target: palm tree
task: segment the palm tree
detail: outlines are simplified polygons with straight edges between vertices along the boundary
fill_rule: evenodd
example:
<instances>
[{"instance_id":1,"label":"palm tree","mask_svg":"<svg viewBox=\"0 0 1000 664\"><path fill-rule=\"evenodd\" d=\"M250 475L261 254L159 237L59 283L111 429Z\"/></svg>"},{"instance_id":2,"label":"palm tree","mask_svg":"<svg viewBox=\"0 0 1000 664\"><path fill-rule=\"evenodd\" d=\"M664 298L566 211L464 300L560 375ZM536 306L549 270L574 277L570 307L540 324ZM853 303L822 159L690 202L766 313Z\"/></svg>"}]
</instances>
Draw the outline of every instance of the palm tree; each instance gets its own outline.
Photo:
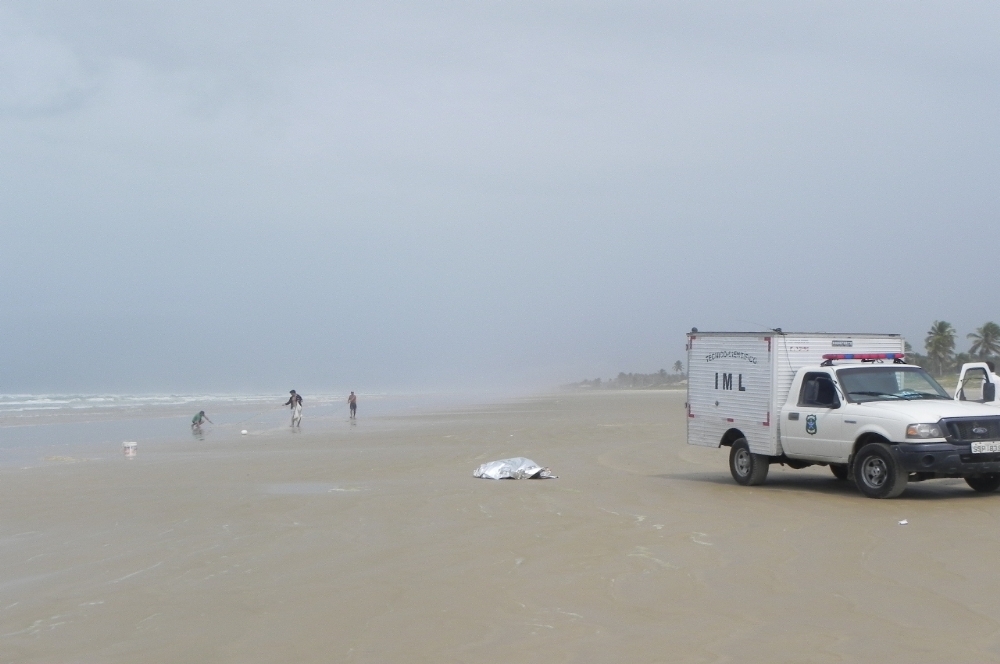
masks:
<instances>
[{"instance_id":1,"label":"palm tree","mask_svg":"<svg viewBox=\"0 0 1000 664\"><path fill-rule=\"evenodd\" d=\"M937 375L943 375L945 368L945 364L949 364L954 355L955 341L955 331L951 324L945 321L934 321L925 340L925 347L929 359L937 365Z\"/></svg>"},{"instance_id":2,"label":"palm tree","mask_svg":"<svg viewBox=\"0 0 1000 664\"><path fill-rule=\"evenodd\" d=\"M674 372L679 374L683 372L683 366L682 362L679 360L674 363L673 367L672 367Z\"/></svg>"},{"instance_id":3,"label":"palm tree","mask_svg":"<svg viewBox=\"0 0 1000 664\"><path fill-rule=\"evenodd\" d=\"M996 356L1000 356L1000 326L993 322L987 322L974 332L967 335L967 338L974 340L969 351L971 355L977 355L981 357Z\"/></svg>"}]
</instances>

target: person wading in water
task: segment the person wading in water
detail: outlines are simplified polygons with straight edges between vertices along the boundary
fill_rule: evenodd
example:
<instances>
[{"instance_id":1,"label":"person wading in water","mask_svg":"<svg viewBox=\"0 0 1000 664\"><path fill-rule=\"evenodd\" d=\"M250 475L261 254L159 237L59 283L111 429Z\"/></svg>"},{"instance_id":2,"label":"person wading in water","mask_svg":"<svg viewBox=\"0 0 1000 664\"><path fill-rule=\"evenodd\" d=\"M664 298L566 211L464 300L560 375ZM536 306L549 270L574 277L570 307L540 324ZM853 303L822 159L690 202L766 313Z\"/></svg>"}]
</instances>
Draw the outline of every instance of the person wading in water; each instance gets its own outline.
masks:
<instances>
[{"instance_id":1,"label":"person wading in water","mask_svg":"<svg viewBox=\"0 0 1000 664\"><path fill-rule=\"evenodd\" d=\"M353 390L348 398L350 410L350 416L353 420L356 416L357 402L357 398Z\"/></svg>"},{"instance_id":2,"label":"person wading in water","mask_svg":"<svg viewBox=\"0 0 1000 664\"><path fill-rule=\"evenodd\" d=\"M291 426L296 427L300 425L302 414L302 404L303 400L301 395L297 394L295 390L291 390L289 400L283 405L289 405L292 411Z\"/></svg>"}]
</instances>

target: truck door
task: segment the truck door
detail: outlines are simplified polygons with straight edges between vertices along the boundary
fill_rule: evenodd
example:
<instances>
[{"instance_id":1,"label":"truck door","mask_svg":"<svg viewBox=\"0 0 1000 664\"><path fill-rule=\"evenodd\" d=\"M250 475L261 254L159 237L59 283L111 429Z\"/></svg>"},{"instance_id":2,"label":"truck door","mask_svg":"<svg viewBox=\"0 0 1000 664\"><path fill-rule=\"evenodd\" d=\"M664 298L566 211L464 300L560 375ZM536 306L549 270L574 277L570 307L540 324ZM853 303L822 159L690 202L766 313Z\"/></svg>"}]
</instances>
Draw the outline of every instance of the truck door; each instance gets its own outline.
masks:
<instances>
[{"instance_id":1,"label":"truck door","mask_svg":"<svg viewBox=\"0 0 1000 664\"><path fill-rule=\"evenodd\" d=\"M824 372L808 372L803 378L797 403L786 405L782 413L781 430L781 442L786 454L791 457L800 457L837 459L840 455L840 442L843 418L839 409L841 405L835 384L831 376Z\"/></svg>"},{"instance_id":2,"label":"truck door","mask_svg":"<svg viewBox=\"0 0 1000 664\"><path fill-rule=\"evenodd\" d=\"M996 400L996 387L988 387L991 383L989 367L986 363L966 363L962 367L955 396L955 400L986 402Z\"/></svg>"}]
</instances>

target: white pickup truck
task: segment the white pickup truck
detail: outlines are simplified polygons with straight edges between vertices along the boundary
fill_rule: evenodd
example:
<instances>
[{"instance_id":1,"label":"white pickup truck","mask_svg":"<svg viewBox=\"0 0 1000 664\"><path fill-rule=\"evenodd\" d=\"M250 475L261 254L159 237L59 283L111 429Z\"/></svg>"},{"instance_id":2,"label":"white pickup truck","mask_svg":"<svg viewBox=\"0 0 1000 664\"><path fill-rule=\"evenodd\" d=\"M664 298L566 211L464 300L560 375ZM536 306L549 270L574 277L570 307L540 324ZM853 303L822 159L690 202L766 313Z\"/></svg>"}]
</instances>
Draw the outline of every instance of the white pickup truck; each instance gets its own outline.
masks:
<instances>
[{"instance_id":1,"label":"white pickup truck","mask_svg":"<svg viewBox=\"0 0 1000 664\"><path fill-rule=\"evenodd\" d=\"M796 468L827 464L837 479L851 479L868 498L893 498L904 492L908 482L947 477L964 479L974 491L991 492L1000 488L1000 413L989 405L953 399L924 369L903 363L903 339L898 335L804 333L701 333L694 330L688 335L688 444L730 448L730 471L740 485L758 485L765 481L772 462Z\"/></svg>"}]
</instances>

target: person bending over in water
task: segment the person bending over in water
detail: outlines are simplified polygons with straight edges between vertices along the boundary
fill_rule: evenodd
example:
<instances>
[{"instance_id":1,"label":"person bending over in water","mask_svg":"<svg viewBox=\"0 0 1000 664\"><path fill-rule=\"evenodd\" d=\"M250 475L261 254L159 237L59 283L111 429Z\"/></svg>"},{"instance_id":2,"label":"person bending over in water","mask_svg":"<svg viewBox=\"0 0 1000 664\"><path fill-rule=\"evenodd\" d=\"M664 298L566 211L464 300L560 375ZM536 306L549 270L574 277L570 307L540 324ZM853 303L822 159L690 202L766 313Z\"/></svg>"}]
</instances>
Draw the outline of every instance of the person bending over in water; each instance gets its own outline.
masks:
<instances>
[{"instance_id":1,"label":"person bending over in water","mask_svg":"<svg viewBox=\"0 0 1000 664\"><path fill-rule=\"evenodd\" d=\"M291 426L296 427L300 425L302 414L302 404L303 400L301 395L297 394L295 390L291 390L289 400L283 405L289 405L292 411Z\"/></svg>"},{"instance_id":2,"label":"person bending over in water","mask_svg":"<svg viewBox=\"0 0 1000 664\"><path fill-rule=\"evenodd\" d=\"M193 417L191 425L191 429L200 429L203 421L207 421L210 423L215 424L206 416L205 411L202 410Z\"/></svg>"},{"instance_id":3,"label":"person bending over in water","mask_svg":"<svg viewBox=\"0 0 1000 664\"><path fill-rule=\"evenodd\" d=\"M348 399L350 410L350 416L353 420L356 416L357 402L357 398L353 391L352 391Z\"/></svg>"}]
</instances>

